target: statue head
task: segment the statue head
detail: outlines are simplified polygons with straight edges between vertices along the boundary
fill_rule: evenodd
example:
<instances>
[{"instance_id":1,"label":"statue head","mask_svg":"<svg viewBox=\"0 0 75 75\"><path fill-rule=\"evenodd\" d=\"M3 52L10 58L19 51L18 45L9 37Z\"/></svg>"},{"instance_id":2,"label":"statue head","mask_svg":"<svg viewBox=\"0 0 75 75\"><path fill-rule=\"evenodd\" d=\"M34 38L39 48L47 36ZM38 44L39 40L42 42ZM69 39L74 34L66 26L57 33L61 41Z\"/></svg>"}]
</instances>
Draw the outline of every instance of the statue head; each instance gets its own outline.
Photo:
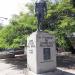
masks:
<instances>
[{"instance_id":1,"label":"statue head","mask_svg":"<svg viewBox=\"0 0 75 75\"><path fill-rule=\"evenodd\" d=\"M36 0L36 3L41 3L45 2L45 0Z\"/></svg>"}]
</instances>

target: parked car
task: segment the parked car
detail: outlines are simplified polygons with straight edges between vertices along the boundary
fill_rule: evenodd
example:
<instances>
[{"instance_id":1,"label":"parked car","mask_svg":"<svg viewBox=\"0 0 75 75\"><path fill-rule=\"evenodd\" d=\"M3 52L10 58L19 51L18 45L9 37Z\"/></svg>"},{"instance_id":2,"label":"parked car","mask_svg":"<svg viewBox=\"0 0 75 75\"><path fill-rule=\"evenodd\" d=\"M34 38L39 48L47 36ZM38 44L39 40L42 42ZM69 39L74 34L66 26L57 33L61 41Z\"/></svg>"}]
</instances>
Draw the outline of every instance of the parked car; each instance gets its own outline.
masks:
<instances>
[{"instance_id":1,"label":"parked car","mask_svg":"<svg viewBox=\"0 0 75 75\"><path fill-rule=\"evenodd\" d=\"M15 57L14 49L8 49L6 53L8 55L6 56L12 58Z\"/></svg>"}]
</instances>

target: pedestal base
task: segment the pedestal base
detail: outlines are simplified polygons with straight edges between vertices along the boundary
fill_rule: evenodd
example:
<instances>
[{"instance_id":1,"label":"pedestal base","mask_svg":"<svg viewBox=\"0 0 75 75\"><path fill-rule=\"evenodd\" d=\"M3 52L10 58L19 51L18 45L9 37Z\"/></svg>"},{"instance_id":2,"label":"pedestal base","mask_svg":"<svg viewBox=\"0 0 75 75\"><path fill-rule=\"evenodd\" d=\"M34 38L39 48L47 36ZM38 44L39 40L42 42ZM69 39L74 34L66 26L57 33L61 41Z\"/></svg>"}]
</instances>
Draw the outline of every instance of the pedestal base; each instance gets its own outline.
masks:
<instances>
[{"instance_id":1,"label":"pedestal base","mask_svg":"<svg viewBox=\"0 0 75 75\"><path fill-rule=\"evenodd\" d=\"M62 72L59 70L57 70L53 72L48 72L40 74L33 73L32 71L28 71L28 75L62 75Z\"/></svg>"}]
</instances>

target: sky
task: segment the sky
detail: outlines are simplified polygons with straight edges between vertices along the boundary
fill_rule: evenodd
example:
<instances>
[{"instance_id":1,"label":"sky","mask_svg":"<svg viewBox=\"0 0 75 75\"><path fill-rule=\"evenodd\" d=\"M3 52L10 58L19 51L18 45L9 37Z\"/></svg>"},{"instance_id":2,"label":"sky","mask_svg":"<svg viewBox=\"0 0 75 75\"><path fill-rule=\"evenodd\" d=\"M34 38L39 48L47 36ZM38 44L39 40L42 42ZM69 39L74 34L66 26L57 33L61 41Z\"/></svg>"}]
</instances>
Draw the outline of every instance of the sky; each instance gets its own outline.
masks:
<instances>
[{"instance_id":1,"label":"sky","mask_svg":"<svg viewBox=\"0 0 75 75\"><path fill-rule=\"evenodd\" d=\"M33 0L0 0L0 19L0 23L7 24L8 24L8 20L10 19L12 15L16 14L20 14L18 13L25 10L27 11L27 8L25 8L25 4L32 1ZM2 17L7 18L9 19L5 19L1 18ZM55 1L53 0L52 0L53 2Z\"/></svg>"},{"instance_id":2,"label":"sky","mask_svg":"<svg viewBox=\"0 0 75 75\"><path fill-rule=\"evenodd\" d=\"M30 0L0 0L0 17L9 18L7 19L11 18L12 15L17 14L22 11L24 10L28 10L25 8L25 4L28 2L30 2ZM0 24L2 21L5 25L7 21L8 23L8 21L2 18L0 18Z\"/></svg>"}]
</instances>

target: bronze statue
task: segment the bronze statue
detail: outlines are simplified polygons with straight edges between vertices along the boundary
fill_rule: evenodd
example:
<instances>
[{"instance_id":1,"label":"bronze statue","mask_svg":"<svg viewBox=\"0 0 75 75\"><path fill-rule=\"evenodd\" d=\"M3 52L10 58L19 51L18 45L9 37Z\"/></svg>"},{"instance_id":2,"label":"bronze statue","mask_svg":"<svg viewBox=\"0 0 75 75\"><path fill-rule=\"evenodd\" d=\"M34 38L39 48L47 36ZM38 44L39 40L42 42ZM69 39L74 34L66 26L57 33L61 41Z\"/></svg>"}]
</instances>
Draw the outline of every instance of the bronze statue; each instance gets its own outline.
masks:
<instances>
[{"instance_id":1,"label":"bronze statue","mask_svg":"<svg viewBox=\"0 0 75 75\"><path fill-rule=\"evenodd\" d=\"M40 31L41 30L41 26L42 24L45 20L44 16L47 14L47 8L46 1L42 0L37 0L35 4L35 11L38 22L38 30Z\"/></svg>"}]
</instances>

